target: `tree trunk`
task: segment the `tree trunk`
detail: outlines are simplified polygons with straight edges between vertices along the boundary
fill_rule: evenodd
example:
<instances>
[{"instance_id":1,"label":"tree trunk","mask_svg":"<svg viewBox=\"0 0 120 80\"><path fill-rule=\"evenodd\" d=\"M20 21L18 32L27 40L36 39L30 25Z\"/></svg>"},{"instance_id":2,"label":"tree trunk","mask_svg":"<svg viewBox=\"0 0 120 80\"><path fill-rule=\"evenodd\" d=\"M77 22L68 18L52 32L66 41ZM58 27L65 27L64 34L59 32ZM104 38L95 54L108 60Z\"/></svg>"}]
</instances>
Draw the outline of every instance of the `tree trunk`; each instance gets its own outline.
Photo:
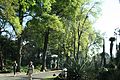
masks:
<instances>
[{"instance_id":1,"label":"tree trunk","mask_svg":"<svg viewBox=\"0 0 120 80\"><path fill-rule=\"evenodd\" d=\"M105 68L106 63L105 52L105 40L103 38L103 59L104 63L103 65Z\"/></svg>"},{"instance_id":2,"label":"tree trunk","mask_svg":"<svg viewBox=\"0 0 120 80\"><path fill-rule=\"evenodd\" d=\"M22 44L22 36L21 38L22 32L19 36L17 33L18 41L17 43L18 47L17 60L18 66L17 71L20 72L21 66L21 62L22 54L21 56ZM21 5L21 1L19 0L19 16L20 24L22 27L23 17L24 14L22 10L23 9L23 5Z\"/></svg>"},{"instance_id":3,"label":"tree trunk","mask_svg":"<svg viewBox=\"0 0 120 80\"><path fill-rule=\"evenodd\" d=\"M45 33L44 40L44 46L43 53L42 62L42 66L41 71L47 70L46 69L46 54L47 56L46 52L48 43L49 37L49 28L48 28Z\"/></svg>"},{"instance_id":4,"label":"tree trunk","mask_svg":"<svg viewBox=\"0 0 120 80\"><path fill-rule=\"evenodd\" d=\"M113 61L112 56L112 52L113 46L113 42L111 40L110 47L110 57L111 55L110 60Z\"/></svg>"},{"instance_id":5,"label":"tree trunk","mask_svg":"<svg viewBox=\"0 0 120 80\"><path fill-rule=\"evenodd\" d=\"M79 21L78 30L78 49L77 54L77 58L78 60L78 55L80 51L80 35L81 37L80 32L80 23Z\"/></svg>"},{"instance_id":6,"label":"tree trunk","mask_svg":"<svg viewBox=\"0 0 120 80\"><path fill-rule=\"evenodd\" d=\"M21 66L21 60L22 56L21 53L22 47L21 42L21 38L22 37L18 38L18 45L17 43L18 47L18 51L17 56L17 61L18 65L17 72L20 72Z\"/></svg>"},{"instance_id":7,"label":"tree trunk","mask_svg":"<svg viewBox=\"0 0 120 80\"><path fill-rule=\"evenodd\" d=\"M1 50L0 55L0 70L3 70L4 65L2 52Z\"/></svg>"},{"instance_id":8,"label":"tree trunk","mask_svg":"<svg viewBox=\"0 0 120 80\"><path fill-rule=\"evenodd\" d=\"M73 31L73 35L74 47L74 57L76 60L76 53L75 55L76 47L76 43L75 45L76 41L75 32L75 28Z\"/></svg>"}]
</instances>

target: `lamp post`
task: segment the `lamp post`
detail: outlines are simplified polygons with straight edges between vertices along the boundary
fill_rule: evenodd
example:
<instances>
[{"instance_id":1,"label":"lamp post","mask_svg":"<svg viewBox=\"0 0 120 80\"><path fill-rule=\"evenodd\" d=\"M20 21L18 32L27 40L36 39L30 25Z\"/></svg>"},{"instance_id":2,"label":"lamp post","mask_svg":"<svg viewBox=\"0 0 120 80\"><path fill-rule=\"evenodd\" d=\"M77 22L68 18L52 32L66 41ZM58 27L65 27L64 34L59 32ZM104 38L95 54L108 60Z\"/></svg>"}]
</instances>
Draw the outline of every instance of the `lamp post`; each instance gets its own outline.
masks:
<instances>
[{"instance_id":1,"label":"lamp post","mask_svg":"<svg viewBox=\"0 0 120 80\"><path fill-rule=\"evenodd\" d=\"M109 41L111 41L110 46L110 57L111 55L110 60L113 61L112 56L113 44L114 40L115 42L115 37L111 37L110 36Z\"/></svg>"}]
</instances>

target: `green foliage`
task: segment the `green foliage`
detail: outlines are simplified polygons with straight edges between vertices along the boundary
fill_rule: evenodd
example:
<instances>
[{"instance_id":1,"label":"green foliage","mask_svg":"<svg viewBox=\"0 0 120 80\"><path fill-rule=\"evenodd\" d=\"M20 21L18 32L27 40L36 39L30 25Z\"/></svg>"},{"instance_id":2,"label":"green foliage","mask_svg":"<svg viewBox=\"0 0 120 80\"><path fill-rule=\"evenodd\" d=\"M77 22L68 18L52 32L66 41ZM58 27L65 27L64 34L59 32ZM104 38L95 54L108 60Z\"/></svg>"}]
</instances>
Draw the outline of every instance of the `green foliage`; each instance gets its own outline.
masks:
<instances>
[{"instance_id":1,"label":"green foliage","mask_svg":"<svg viewBox=\"0 0 120 80\"><path fill-rule=\"evenodd\" d=\"M16 15L16 12L15 11L17 7L16 5L18 5L16 0L14 3L14 0L8 0L10 1L6 0L5 1L1 1L0 3L2 8L3 6L3 9L1 11L2 14L0 16L5 18L2 18L6 20L14 27L14 28L16 35L20 35L22 31L22 25L21 27L19 19ZM14 5L13 6L13 4L14 4Z\"/></svg>"},{"instance_id":2,"label":"green foliage","mask_svg":"<svg viewBox=\"0 0 120 80\"><path fill-rule=\"evenodd\" d=\"M97 6L98 4L91 0L8 0L10 1L6 0L2 1L0 0L0 18L1 16L3 20L4 19L12 26L17 38L22 37L22 40L25 41L29 42L29 44L23 45L22 46L23 50L22 51L23 55L23 59L25 59L27 61L26 59L28 59L36 55L36 52L38 56L38 54L41 52L37 50L39 50L44 48L44 43L45 39L44 39L46 31L49 30L48 33L49 33L48 44L48 50L53 53L55 53L59 55L61 55L61 52L64 52L64 57L69 56L73 57L74 53L75 55L75 56L79 53L87 54L89 50L89 46L96 42L99 47L101 43L101 42L99 39L100 36L97 36L97 34L92 27L93 22L96 20L98 14L99 6ZM28 19L28 17L29 15L31 19L28 20L24 22L24 20ZM82 66L76 65L77 67L81 67ZM23 25L24 23L26 24L25 27ZM31 46L26 46L29 45ZM33 47L34 45L34 49Z\"/></svg>"},{"instance_id":3,"label":"green foliage","mask_svg":"<svg viewBox=\"0 0 120 80\"><path fill-rule=\"evenodd\" d=\"M12 25L14 31L15 31L16 36L20 36L21 32L22 34L23 29L24 29L22 24L23 22L22 21L24 20L20 18L22 17L23 18L24 17L24 13L25 15L27 11L30 7L35 5L35 0L28 0L30 1L22 0L11 0L7 1L9 0L3 0L5 1L0 1L1 9L1 15L0 16L5 18L2 18L6 20Z\"/></svg>"},{"instance_id":4,"label":"green foliage","mask_svg":"<svg viewBox=\"0 0 120 80\"><path fill-rule=\"evenodd\" d=\"M83 53L87 53L88 51L88 49L87 49L89 45L95 37L93 27L92 29L92 24L91 19L88 18L88 16L93 14L92 11L92 10L95 11L96 5L97 4L93 2L88 0L89 1L83 0L65 0L67 1L59 0L54 1L44 0L42 1L38 1L35 6L32 6L35 8L31 8L32 13L34 14L32 19L28 22L27 27L26 29L28 30L27 35L29 35L29 39L34 40L39 47L42 48L43 48L44 38L44 34L47 29L50 28L50 35L49 46L50 46L55 49L59 48L59 49L63 50L65 49L67 53L68 52L73 53L74 49L73 48L74 38L74 34L76 39L75 44L76 45L75 47L76 49L78 45L78 41L80 44L80 51ZM78 33L78 26L79 28L79 33L81 33L82 34L77 35ZM78 36L80 35L80 39L78 39ZM87 4L91 2L93 3L89 4ZM58 37L55 36L53 35L57 35ZM75 51L77 54L77 48L76 51ZM54 36L53 38L50 36ZM91 40L89 39L91 36ZM63 49L63 45L64 45L64 49ZM95 16L94 16L92 17L97 17ZM52 34L53 33L55 34Z\"/></svg>"},{"instance_id":5,"label":"green foliage","mask_svg":"<svg viewBox=\"0 0 120 80\"><path fill-rule=\"evenodd\" d=\"M99 73L98 80L119 80L120 78L119 79L120 74L119 70L110 70L108 71L103 71Z\"/></svg>"},{"instance_id":6,"label":"green foliage","mask_svg":"<svg viewBox=\"0 0 120 80\"><path fill-rule=\"evenodd\" d=\"M52 12L60 16L65 17L69 19L74 19L74 18L76 15L76 13L77 15L80 9L80 5L83 4L81 3L85 1L83 0L64 0L66 1L62 0L55 0L57 1L53 4L52 8Z\"/></svg>"},{"instance_id":7,"label":"green foliage","mask_svg":"<svg viewBox=\"0 0 120 80\"><path fill-rule=\"evenodd\" d=\"M96 53L97 54L98 53L100 48L103 46L102 43L103 39L102 34L98 31L99 32L95 31L94 33L95 35L94 39L92 41L89 46L90 47L90 51L93 53ZM95 54L91 54L93 55Z\"/></svg>"},{"instance_id":8,"label":"green foliage","mask_svg":"<svg viewBox=\"0 0 120 80\"><path fill-rule=\"evenodd\" d=\"M43 6L46 10L47 11L51 11L51 7L53 2L54 4L55 0L40 0L43 2Z\"/></svg>"},{"instance_id":9,"label":"green foliage","mask_svg":"<svg viewBox=\"0 0 120 80\"><path fill-rule=\"evenodd\" d=\"M94 68L90 61L88 60L84 60L82 57L81 59L76 61L75 59L69 59L69 61L66 66L67 70L67 79L70 80L95 80L95 75L96 77L94 69L92 68Z\"/></svg>"},{"instance_id":10,"label":"green foliage","mask_svg":"<svg viewBox=\"0 0 120 80\"><path fill-rule=\"evenodd\" d=\"M22 66L21 68L21 72L23 72L27 73L28 69L28 67L26 66Z\"/></svg>"},{"instance_id":11,"label":"green foliage","mask_svg":"<svg viewBox=\"0 0 120 80\"><path fill-rule=\"evenodd\" d=\"M6 59L6 63L5 61L6 65L4 65L2 72L1 70L0 73L8 73L13 72L12 63L12 61L8 59Z\"/></svg>"},{"instance_id":12,"label":"green foliage","mask_svg":"<svg viewBox=\"0 0 120 80\"><path fill-rule=\"evenodd\" d=\"M40 65L38 65L34 68L40 71L42 66Z\"/></svg>"},{"instance_id":13,"label":"green foliage","mask_svg":"<svg viewBox=\"0 0 120 80\"><path fill-rule=\"evenodd\" d=\"M2 54L4 57L5 58L13 60L15 56L17 49L17 47L16 42L11 40L4 36L0 36L0 51L2 51Z\"/></svg>"}]
</instances>

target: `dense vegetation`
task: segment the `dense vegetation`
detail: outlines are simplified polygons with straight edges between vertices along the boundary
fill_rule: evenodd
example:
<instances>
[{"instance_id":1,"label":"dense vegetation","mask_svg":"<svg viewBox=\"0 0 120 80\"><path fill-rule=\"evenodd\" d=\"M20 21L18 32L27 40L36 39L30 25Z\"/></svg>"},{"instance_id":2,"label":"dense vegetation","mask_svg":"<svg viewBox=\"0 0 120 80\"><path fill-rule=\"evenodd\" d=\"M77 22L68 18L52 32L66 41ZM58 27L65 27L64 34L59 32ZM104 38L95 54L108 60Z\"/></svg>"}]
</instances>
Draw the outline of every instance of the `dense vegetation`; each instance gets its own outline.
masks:
<instances>
[{"instance_id":1,"label":"dense vegetation","mask_svg":"<svg viewBox=\"0 0 120 80\"><path fill-rule=\"evenodd\" d=\"M0 71L8 69L9 70L11 65L14 60L16 60L18 64L18 67L17 71L21 72L21 66L25 67L31 59L34 63L35 67L42 71L44 70L51 69L61 69L66 68L69 70L67 71L68 77L67 75L68 80L92 80L96 79L96 76L100 77L101 76L103 75L105 67L111 70L112 69L108 66L116 63L113 62L116 62L119 66L119 63L112 58L112 47L111 50L111 59L113 60L109 60L109 56L108 54L104 52L104 41L103 37L100 32L95 30L92 26L98 17L101 11L100 6L101 2L95 2L95 0L4 0L0 0ZM102 47L103 44L103 51L101 54L99 51ZM115 59L119 61L119 57ZM98 76L99 72L103 72L99 75ZM106 67L107 63L109 65ZM114 69L113 67L112 70Z\"/></svg>"}]
</instances>

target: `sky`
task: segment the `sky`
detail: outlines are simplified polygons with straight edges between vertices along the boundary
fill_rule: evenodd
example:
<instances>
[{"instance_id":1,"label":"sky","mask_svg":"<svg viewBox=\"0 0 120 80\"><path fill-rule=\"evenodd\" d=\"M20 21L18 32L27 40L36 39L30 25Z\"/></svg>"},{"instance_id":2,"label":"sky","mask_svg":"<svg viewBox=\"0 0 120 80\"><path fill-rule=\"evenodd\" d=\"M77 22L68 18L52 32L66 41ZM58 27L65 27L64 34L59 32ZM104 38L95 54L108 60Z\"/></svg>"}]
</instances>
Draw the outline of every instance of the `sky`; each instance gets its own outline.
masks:
<instances>
[{"instance_id":1,"label":"sky","mask_svg":"<svg viewBox=\"0 0 120 80\"><path fill-rule=\"evenodd\" d=\"M120 4L119 0L103 0L103 2L101 8L102 10L101 15L94 25L94 26L98 31L99 29L102 33L106 33L105 34L104 38L105 36L105 42L106 44L105 45L106 49L105 49L108 54L109 52L110 45L109 47L110 43L109 38L114 36L114 32L116 28L119 28L120 30ZM113 47L114 52L113 50L114 56L115 54L115 46ZM119 42L119 38L120 36L116 36L118 37L117 43ZM115 41L114 44L114 46L115 44L116 45Z\"/></svg>"}]
</instances>

